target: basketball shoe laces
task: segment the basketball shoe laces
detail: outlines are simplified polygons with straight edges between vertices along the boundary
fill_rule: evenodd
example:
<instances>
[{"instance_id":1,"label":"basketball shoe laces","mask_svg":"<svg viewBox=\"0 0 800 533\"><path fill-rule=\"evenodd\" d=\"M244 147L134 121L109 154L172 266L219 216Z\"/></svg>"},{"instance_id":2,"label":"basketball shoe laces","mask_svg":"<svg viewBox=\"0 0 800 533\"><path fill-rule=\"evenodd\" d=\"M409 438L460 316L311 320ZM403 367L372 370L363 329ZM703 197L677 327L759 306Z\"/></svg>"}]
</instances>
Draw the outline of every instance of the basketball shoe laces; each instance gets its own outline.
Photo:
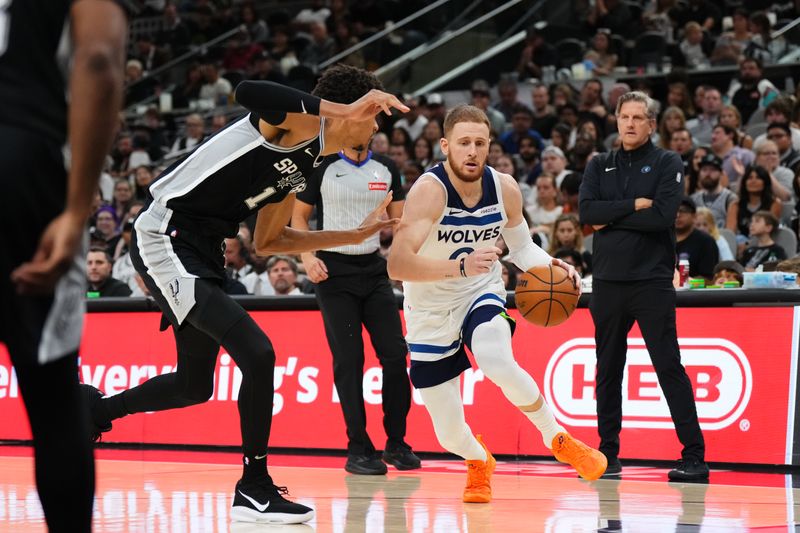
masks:
<instances>
[{"instance_id":1,"label":"basketball shoe laces","mask_svg":"<svg viewBox=\"0 0 800 533\"><path fill-rule=\"evenodd\" d=\"M468 469L468 482L467 489L477 489L483 487L488 487L486 472L487 468L487 461L470 461L467 463Z\"/></svg>"},{"instance_id":2,"label":"basketball shoe laces","mask_svg":"<svg viewBox=\"0 0 800 533\"><path fill-rule=\"evenodd\" d=\"M581 469L592 466L593 460L591 457L589 447L580 443L573 438L567 438L563 435L559 435L557 442L559 448L557 452L559 456L565 459L577 469L579 467ZM589 464L585 464L588 460Z\"/></svg>"}]
</instances>

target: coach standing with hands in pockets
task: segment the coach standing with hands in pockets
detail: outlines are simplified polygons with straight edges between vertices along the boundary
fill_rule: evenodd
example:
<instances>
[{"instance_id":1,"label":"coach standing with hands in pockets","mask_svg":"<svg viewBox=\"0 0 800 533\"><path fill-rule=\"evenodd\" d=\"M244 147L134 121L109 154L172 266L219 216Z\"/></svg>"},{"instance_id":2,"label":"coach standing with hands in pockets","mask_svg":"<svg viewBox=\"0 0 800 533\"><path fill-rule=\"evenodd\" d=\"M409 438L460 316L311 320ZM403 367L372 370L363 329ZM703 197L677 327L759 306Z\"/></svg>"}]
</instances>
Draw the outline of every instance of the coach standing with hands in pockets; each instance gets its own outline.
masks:
<instances>
[{"instance_id":1,"label":"coach standing with hands in pockets","mask_svg":"<svg viewBox=\"0 0 800 533\"><path fill-rule=\"evenodd\" d=\"M691 383L681 362L676 329L676 297L672 282L676 261L675 219L684 188L683 165L678 154L657 147L649 140L656 127L656 103L643 92L628 92L618 100L616 111L618 132L622 142L621 149L593 158L587 168L580 188L579 205L581 222L593 225L596 231L593 241L593 287L590 310L594 322L597 353L596 395L600 449L608 458L607 476L622 473L618 456L622 414L622 383L627 351L627 335L636 320L639 326L673 419L678 437L683 446L681 462L668 474L671 481L699 481L708 479L709 469L704 461L705 447L698 420Z\"/></svg>"}]
</instances>

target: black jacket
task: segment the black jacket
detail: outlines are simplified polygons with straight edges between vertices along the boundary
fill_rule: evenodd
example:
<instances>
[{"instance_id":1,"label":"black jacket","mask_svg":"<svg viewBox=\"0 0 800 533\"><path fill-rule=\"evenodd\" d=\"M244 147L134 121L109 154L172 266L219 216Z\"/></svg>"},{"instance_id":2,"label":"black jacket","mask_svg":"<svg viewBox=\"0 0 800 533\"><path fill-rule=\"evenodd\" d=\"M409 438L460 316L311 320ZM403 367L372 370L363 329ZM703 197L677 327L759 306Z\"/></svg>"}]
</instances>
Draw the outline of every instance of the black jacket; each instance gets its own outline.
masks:
<instances>
[{"instance_id":1,"label":"black jacket","mask_svg":"<svg viewBox=\"0 0 800 533\"><path fill-rule=\"evenodd\" d=\"M607 226L593 234L593 277L602 280L617 281L655 279L672 279L675 266L675 240L674 223L684 188L683 164L678 154L656 147L648 140L645 145L630 151L621 150L593 157L585 171L579 194L579 211L581 223ZM641 197L653 200L653 207L635 211L635 199Z\"/></svg>"}]
</instances>

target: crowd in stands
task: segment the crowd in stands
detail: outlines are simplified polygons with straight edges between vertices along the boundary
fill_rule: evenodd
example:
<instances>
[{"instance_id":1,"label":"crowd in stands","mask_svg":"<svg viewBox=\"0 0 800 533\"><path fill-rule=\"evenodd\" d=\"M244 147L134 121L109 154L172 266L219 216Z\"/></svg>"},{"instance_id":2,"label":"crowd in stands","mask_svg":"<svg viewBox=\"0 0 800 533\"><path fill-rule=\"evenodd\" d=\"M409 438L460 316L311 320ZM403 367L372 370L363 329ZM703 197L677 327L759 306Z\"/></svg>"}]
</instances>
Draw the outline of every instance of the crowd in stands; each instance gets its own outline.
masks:
<instances>
[{"instance_id":1,"label":"crowd in stands","mask_svg":"<svg viewBox=\"0 0 800 533\"><path fill-rule=\"evenodd\" d=\"M559 49L537 29L532 29L520 53L517 70L493 85L479 78L470 82L468 102L486 111L493 131L487 164L516 178L523 193L525 213L535 241L553 255L575 265L587 278L591 276L591 227L581 223L578 214L578 194L584 169L594 156L619 148L615 120L616 99L631 89L651 91L643 77L636 84L614 83L615 72L636 68L637 59L628 46L642 35L662 34L672 66L652 142L681 154L685 169L685 198L676 217L677 253L690 263L690 275L717 284L760 268L800 270L797 245L800 192L800 91L766 79L763 69L799 44L769 37L777 16L795 18L794 8L747 0L730 9L705 0L626 2L618 0L596 0L591 4L574 3L585 34L585 52L574 61L583 63L588 79L552 78L548 67L569 67ZM187 110L179 124L152 105L123 122L96 197L96 213L91 222L92 248L88 256L90 296L147 295L131 265L127 250L133 221L146 199L146 187L172 162L223 127L237 111L231 93L240 79L271 80L310 90L319 64L377 30L391 17L380 2L314 1L310 7L292 15L283 12L263 18L253 4L191 0L181 2L142 0L143 13L164 18L161 31L137 36L128 65L128 103L137 103L166 89L169 83L173 107ZM402 116L382 117L370 150L390 157L402 175L407 190L424 171L444 159L439 143L447 107L460 103L431 92L423 96L401 95L410 111ZM314 292L296 257L256 257L252 245L252 225L242 224L238 237L226 240L225 259L229 275L226 290L233 294L288 295ZM135 83L157 67L230 28L242 28L221 52L189 66L181 80L173 81L166 76ZM686 70L733 64L739 71L726 87L690 82ZM341 61L374 69L382 60L368 46ZM510 290L518 273L512 263L503 263ZM382 253L391 247L391 231L381 234Z\"/></svg>"}]
</instances>

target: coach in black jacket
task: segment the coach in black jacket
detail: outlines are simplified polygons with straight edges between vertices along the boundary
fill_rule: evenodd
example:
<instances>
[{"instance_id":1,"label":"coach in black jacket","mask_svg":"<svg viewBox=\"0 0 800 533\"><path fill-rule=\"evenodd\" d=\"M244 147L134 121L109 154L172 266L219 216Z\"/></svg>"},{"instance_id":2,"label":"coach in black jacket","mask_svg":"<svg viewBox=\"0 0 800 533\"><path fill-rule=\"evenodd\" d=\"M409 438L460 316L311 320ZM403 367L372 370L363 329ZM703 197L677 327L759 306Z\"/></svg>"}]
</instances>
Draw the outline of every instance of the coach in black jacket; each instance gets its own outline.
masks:
<instances>
[{"instance_id":1,"label":"coach in black jacket","mask_svg":"<svg viewBox=\"0 0 800 533\"><path fill-rule=\"evenodd\" d=\"M627 335L634 323L638 322L660 384L666 398L679 439L683 445L682 460L669 474L669 480L702 480L708 478L708 468L704 461L705 447L698 420L691 383L681 362L676 330L676 298L672 282L675 265L675 238L674 223L684 187L683 165L678 154L655 147L649 139L656 126L655 102L642 92L629 92L619 99L616 110L618 130L622 143L622 150L593 158L586 169L579 196L581 222L593 225L596 231L593 240L593 291L590 308L596 330L597 362L596 393L600 450L607 456L609 465L605 475L619 475L622 469L618 459L622 411L622 382L627 350Z\"/></svg>"}]
</instances>

